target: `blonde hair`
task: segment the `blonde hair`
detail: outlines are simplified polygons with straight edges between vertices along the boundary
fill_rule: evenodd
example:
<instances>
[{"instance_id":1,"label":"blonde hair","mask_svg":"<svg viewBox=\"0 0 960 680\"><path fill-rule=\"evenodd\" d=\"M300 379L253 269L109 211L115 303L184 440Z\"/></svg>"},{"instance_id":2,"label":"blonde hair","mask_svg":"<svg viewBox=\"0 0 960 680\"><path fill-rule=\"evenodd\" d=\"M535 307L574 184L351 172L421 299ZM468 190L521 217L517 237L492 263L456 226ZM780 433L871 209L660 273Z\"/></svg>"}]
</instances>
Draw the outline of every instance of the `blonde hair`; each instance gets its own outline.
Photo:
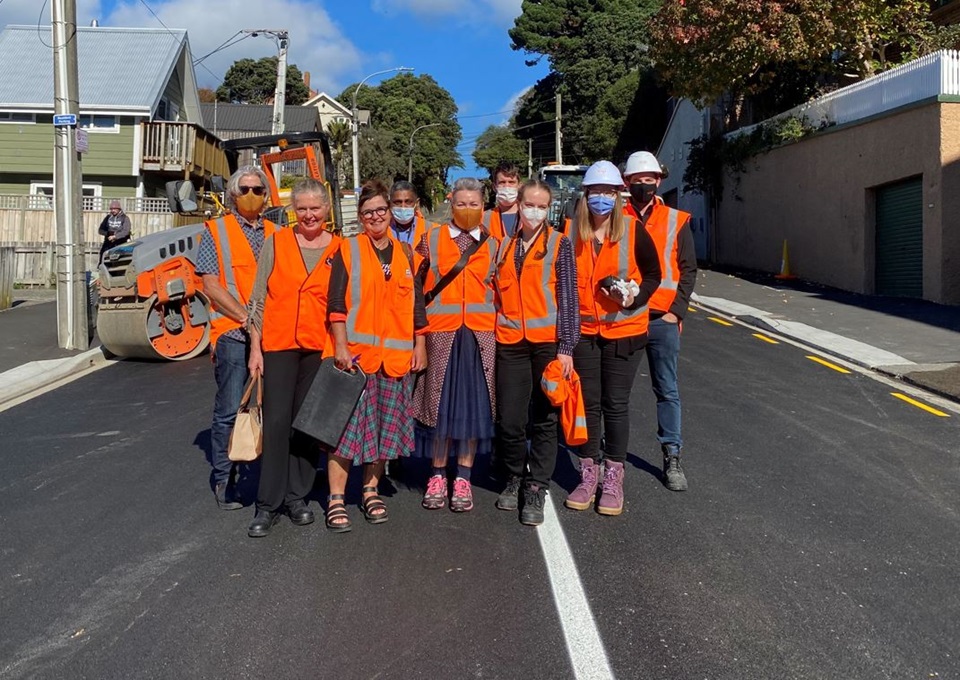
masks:
<instances>
[{"instance_id":1,"label":"blonde hair","mask_svg":"<svg viewBox=\"0 0 960 680\"><path fill-rule=\"evenodd\" d=\"M522 203L525 192L531 190L543 190L547 192L549 197L548 201L552 201L552 189L549 184L537 178L531 178L523 183L519 188L517 201L518 205ZM549 237L549 233L552 228L549 221L545 220L542 226L541 232L536 239L541 241L541 251L534 255L535 259L540 260L546 257ZM513 236L510 238L515 241L520 238L522 231L522 226L518 217L518 221ZM509 248L504 250L503 256L497 266L501 267L505 262Z\"/></svg>"},{"instance_id":2,"label":"blonde hair","mask_svg":"<svg viewBox=\"0 0 960 680\"><path fill-rule=\"evenodd\" d=\"M624 236L627 224L627 217L623 214L624 202L621 192L618 190L613 209L609 216L610 222L607 235L611 243L618 243ZM593 232L591 216L587 204L587 195L588 189L578 202L575 216L576 236L580 241L589 242L593 237Z\"/></svg>"}]
</instances>

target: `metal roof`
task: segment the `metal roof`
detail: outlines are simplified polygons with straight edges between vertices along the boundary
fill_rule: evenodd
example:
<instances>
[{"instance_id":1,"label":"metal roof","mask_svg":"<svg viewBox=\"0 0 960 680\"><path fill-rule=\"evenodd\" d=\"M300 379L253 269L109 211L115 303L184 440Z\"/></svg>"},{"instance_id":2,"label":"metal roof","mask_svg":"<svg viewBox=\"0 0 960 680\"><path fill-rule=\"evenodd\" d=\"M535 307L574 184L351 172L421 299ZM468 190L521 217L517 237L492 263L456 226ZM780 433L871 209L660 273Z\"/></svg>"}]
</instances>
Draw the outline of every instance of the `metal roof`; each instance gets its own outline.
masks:
<instances>
[{"instance_id":1,"label":"metal roof","mask_svg":"<svg viewBox=\"0 0 960 680\"><path fill-rule=\"evenodd\" d=\"M268 133L272 131L273 106L229 103L203 103L201 107L203 127L217 134L221 132L230 131L257 132ZM321 128L318 109L312 106L293 106L287 105L284 111L285 132L312 132Z\"/></svg>"},{"instance_id":2,"label":"metal roof","mask_svg":"<svg viewBox=\"0 0 960 680\"><path fill-rule=\"evenodd\" d=\"M105 110L135 110L149 114L153 111L184 49L189 50L186 31L141 28L77 27L77 39L80 111ZM37 32L37 26L7 26L0 35L0 107L36 110L53 110L53 59L50 30Z\"/></svg>"}]
</instances>

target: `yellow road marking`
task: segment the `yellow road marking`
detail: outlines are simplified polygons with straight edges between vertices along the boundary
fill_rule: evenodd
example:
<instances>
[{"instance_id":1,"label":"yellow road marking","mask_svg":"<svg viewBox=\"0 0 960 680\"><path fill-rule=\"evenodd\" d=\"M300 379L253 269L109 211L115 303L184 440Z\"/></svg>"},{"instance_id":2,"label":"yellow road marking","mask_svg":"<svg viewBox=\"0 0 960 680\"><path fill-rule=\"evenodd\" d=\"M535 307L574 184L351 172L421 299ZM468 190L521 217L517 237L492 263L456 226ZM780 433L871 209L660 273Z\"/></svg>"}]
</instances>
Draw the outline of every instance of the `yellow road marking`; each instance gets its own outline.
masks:
<instances>
[{"instance_id":1,"label":"yellow road marking","mask_svg":"<svg viewBox=\"0 0 960 680\"><path fill-rule=\"evenodd\" d=\"M711 316L707 318L712 321L721 325L728 326L728 327L733 326L733 324L725 320L715 317Z\"/></svg>"},{"instance_id":2,"label":"yellow road marking","mask_svg":"<svg viewBox=\"0 0 960 680\"><path fill-rule=\"evenodd\" d=\"M852 373L847 369L842 367L815 356L811 355L807 355L806 358L841 373L846 374Z\"/></svg>"},{"instance_id":3,"label":"yellow road marking","mask_svg":"<svg viewBox=\"0 0 960 680\"><path fill-rule=\"evenodd\" d=\"M779 342L759 333L753 333L752 336L770 344L779 344Z\"/></svg>"},{"instance_id":4,"label":"yellow road marking","mask_svg":"<svg viewBox=\"0 0 960 680\"><path fill-rule=\"evenodd\" d=\"M686 311L693 313L697 313L698 311L698 310L692 307L688 307L688 310Z\"/></svg>"},{"instance_id":5,"label":"yellow road marking","mask_svg":"<svg viewBox=\"0 0 960 680\"><path fill-rule=\"evenodd\" d=\"M901 393L892 392L891 395L914 406L939 417L950 417L947 413L943 412Z\"/></svg>"}]
</instances>

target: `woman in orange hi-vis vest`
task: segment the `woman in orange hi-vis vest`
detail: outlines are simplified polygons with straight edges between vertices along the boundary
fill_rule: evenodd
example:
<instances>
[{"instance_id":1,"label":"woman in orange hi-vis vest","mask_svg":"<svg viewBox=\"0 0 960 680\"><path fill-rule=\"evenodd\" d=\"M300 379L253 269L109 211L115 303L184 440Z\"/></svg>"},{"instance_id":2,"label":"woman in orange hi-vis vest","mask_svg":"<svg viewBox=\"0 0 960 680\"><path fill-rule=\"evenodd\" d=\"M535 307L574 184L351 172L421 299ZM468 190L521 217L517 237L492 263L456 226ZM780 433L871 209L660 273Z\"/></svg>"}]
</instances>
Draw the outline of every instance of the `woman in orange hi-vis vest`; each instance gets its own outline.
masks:
<instances>
[{"instance_id":1,"label":"woman in orange hi-vis vest","mask_svg":"<svg viewBox=\"0 0 960 680\"><path fill-rule=\"evenodd\" d=\"M328 306L331 331L327 344L327 352L334 355L337 366L344 371L358 365L367 375L366 387L337 447L328 457L328 478L330 493L326 518L327 528L337 533L350 530L350 519L345 507L344 494L351 464L363 465L361 509L367 521L376 524L388 521L387 508L377 492L386 461L410 455L414 447L414 424L411 406L411 372L421 372L426 366L424 334L427 324L424 308L422 282L414 275L413 252L390 234L389 191L380 181L372 181L362 186L358 201L358 215L364 231L355 237L343 240L333 263Z\"/></svg>"},{"instance_id":2,"label":"woman in orange hi-vis vest","mask_svg":"<svg viewBox=\"0 0 960 680\"><path fill-rule=\"evenodd\" d=\"M449 500L450 510L465 513L473 508L471 474L475 455L490 453L494 436L495 392L495 311L492 279L499 241L481 228L483 185L475 178L461 178L454 183L451 200L452 219L449 224L433 226L417 245L417 254L421 259L418 272L423 278L429 328L426 337L428 365L414 392L414 415L418 422L416 455L432 458L432 470L422 502L426 509L438 509L446 506L448 496L447 469L448 457L456 457L457 470Z\"/></svg>"},{"instance_id":3,"label":"woman in orange hi-vis vest","mask_svg":"<svg viewBox=\"0 0 960 680\"><path fill-rule=\"evenodd\" d=\"M261 468L255 516L248 530L250 537L266 536L284 510L294 524L306 525L314 522L314 512L308 508L306 497L312 490L316 472L318 448L315 441L297 431L291 437L291 424L318 370L328 331L326 305L333 258L341 239L325 228L331 209L331 201L324 185L313 179L303 179L292 188L291 196L298 223L293 228L280 230L267 240L261 253L250 301L251 343L248 365L251 375L263 375L263 434Z\"/></svg>"},{"instance_id":4,"label":"woman in orange hi-vis vest","mask_svg":"<svg viewBox=\"0 0 960 680\"><path fill-rule=\"evenodd\" d=\"M552 196L550 186L535 178L523 184L519 192L520 224L513 237L502 242L498 251L495 278L497 311L495 331L497 343L496 372L499 424L497 452L507 475L506 485L496 501L501 510L520 510L520 521L529 526L543 523L545 496L556 464L558 411L550 403L539 384L545 367L556 358L560 362L565 376L569 377L573 369L572 354L581 334L576 282L576 266L570 239L553 229L546 219ZM529 453L527 443L528 425L531 432Z\"/></svg>"},{"instance_id":5,"label":"woman in orange hi-vis vest","mask_svg":"<svg viewBox=\"0 0 960 680\"><path fill-rule=\"evenodd\" d=\"M584 198L579 201L574 218L568 221L567 232L573 242L577 265L581 328L581 337L574 353L574 362L584 397L588 441L574 451L580 460L581 481L565 501L567 508L585 510L594 506L603 515L622 514L624 469L630 432L629 403L632 387L647 339L648 319L648 301L657 289L661 276L658 254L654 242L636 220L623 214L622 178L618 169L608 161L600 161L587 168L583 182ZM600 449L601 431L604 435L603 462ZM596 502L598 486L603 489Z\"/></svg>"}]
</instances>

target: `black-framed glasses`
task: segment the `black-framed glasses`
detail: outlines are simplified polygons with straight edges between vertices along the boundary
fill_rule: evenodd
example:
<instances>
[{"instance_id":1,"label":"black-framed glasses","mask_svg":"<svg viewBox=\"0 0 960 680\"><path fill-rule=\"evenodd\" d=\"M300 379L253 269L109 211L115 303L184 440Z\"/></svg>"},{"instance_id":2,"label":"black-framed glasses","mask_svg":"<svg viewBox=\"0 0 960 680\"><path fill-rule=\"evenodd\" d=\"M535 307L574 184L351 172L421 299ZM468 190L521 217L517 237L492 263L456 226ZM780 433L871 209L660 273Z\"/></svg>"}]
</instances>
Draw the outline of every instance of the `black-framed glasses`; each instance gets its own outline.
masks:
<instances>
[{"instance_id":1,"label":"black-framed glasses","mask_svg":"<svg viewBox=\"0 0 960 680\"><path fill-rule=\"evenodd\" d=\"M257 196L262 196L265 192L265 187L261 186L240 186L238 187L240 195L245 195L250 192Z\"/></svg>"},{"instance_id":2,"label":"black-framed glasses","mask_svg":"<svg viewBox=\"0 0 960 680\"><path fill-rule=\"evenodd\" d=\"M361 211L359 215L365 219L371 219L375 215L379 217L385 216L389 210L389 208L385 206L380 207Z\"/></svg>"}]
</instances>

